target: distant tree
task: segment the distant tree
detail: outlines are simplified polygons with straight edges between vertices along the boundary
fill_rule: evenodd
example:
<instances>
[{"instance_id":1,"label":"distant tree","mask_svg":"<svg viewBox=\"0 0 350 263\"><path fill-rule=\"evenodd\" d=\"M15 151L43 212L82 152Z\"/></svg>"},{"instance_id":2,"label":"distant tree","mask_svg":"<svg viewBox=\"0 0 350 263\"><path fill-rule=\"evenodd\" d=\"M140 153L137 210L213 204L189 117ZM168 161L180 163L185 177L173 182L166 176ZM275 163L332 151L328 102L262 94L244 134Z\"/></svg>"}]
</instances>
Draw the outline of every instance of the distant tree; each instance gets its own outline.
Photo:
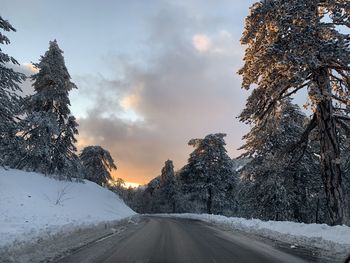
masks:
<instances>
[{"instance_id":1,"label":"distant tree","mask_svg":"<svg viewBox=\"0 0 350 263\"><path fill-rule=\"evenodd\" d=\"M26 79L25 75L14 70L10 65L19 65L19 63L12 57L4 53L0 50L0 125L0 165L7 164L8 157L16 152L17 138L16 134L18 131L16 116L20 113L22 100L18 93L21 91L19 84ZM8 32L16 31L9 22L0 16L0 30ZM10 44L10 40L0 32L0 44L5 45Z\"/></svg>"},{"instance_id":2,"label":"distant tree","mask_svg":"<svg viewBox=\"0 0 350 263\"><path fill-rule=\"evenodd\" d=\"M299 139L304 130L304 126L308 119L301 111L297 105L293 105L289 99L285 99L275 108L275 112L264 122L257 123L248 134L244 136L246 143L241 149L247 151L241 156L253 158L253 160L244 167L241 172L241 183L239 189L239 208L241 216L258 218L266 220L291 220L300 222L321 221L325 222L327 220L322 214L321 207L325 207L325 198L324 191L319 173L319 161L317 157L320 148L314 143L310 143L302 155L299 153L291 154L289 148L294 146Z\"/></svg>"},{"instance_id":3,"label":"distant tree","mask_svg":"<svg viewBox=\"0 0 350 263\"><path fill-rule=\"evenodd\" d=\"M125 202L125 200L127 193L126 185L124 179L120 178L116 178L118 179L109 179L108 183L107 184L108 188L112 191L118 194L120 198L122 198Z\"/></svg>"},{"instance_id":4,"label":"distant tree","mask_svg":"<svg viewBox=\"0 0 350 263\"><path fill-rule=\"evenodd\" d=\"M177 197L179 189L178 190L177 182L175 176L173 163L171 160L167 160L164 167L162 168L160 180L160 189L161 193L160 195L161 201L163 204L163 208L165 205L165 208L161 209L163 213L168 212L176 213L176 207Z\"/></svg>"},{"instance_id":5,"label":"distant tree","mask_svg":"<svg viewBox=\"0 0 350 263\"><path fill-rule=\"evenodd\" d=\"M74 144L76 141L75 137L78 133L77 127L78 125L69 108L70 102L68 95L71 90L77 87L70 80L70 76L64 62L63 52L59 47L56 40L50 42L49 49L35 66L39 70L32 77L35 94L28 97L26 104L26 117L21 123L23 128L22 135L25 142L25 151L21 159L17 160L17 167L31 170L41 172L45 174L57 175L58 179L70 179L74 176L78 176L79 162L76 153L77 150Z\"/></svg>"},{"instance_id":6,"label":"distant tree","mask_svg":"<svg viewBox=\"0 0 350 263\"><path fill-rule=\"evenodd\" d=\"M140 213L173 213L179 211L178 207L179 195L179 188L177 179L175 175L173 163L171 160L167 160L164 166L161 171L161 175L154 178L146 185L133 190L134 191L127 190L127 195L130 197L126 198L128 203L131 207L131 208Z\"/></svg>"},{"instance_id":7,"label":"distant tree","mask_svg":"<svg viewBox=\"0 0 350 263\"><path fill-rule=\"evenodd\" d=\"M80 155L80 159L83 167L84 178L91 181L96 183L102 186L107 186L109 181L113 180L110 173L113 170L117 169L117 168L112 157L108 151L104 149L100 146L88 146L83 149Z\"/></svg>"},{"instance_id":8,"label":"distant tree","mask_svg":"<svg viewBox=\"0 0 350 263\"><path fill-rule=\"evenodd\" d=\"M144 211L148 213L160 213L162 210L161 206L162 204L160 187L161 183L161 179L160 176L157 176L148 183L145 190L144 191L142 196L143 196Z\"/></svg>"},{"instance_id":9,"label":"distant tree","mask_svg":"<svg viewBox=\"0 0 350 263\"><path fill-rule=\"evenodd\" d=\"M190 201L198 202L206 204L203 212L212 213L222 213L226 206L233 202L233 200L231 200L232 194L237 183L237 174L233 169L232 161L226 151L224 138L226 134L219 133L207 135L204 139L191 139L188 144L196 149L191 153L187 164L182 170L180 175L183 183L183 191L190 193Z\"/></svg>"},{"instance_id":10,"label":"distant tree","mask_svg":"<svg viewBox=\"0 0 350 263\"><path fill-rule=\"evenodd\" d=\"M123 197L122 197L125 203L135 211L137 211L134 208L134 204L136 190L138 188L134 188L130 186L129 187L125 189Z\"/></svg>"},{"instance_id":11,"label":"distant tree","mask_svg":"<svg viewBox=\"0 0 350 263\"><path fill-rule=\"evenodd\" d=\"M115 180L114 181L115 186L119 188L123 187L124 188L126 184L125 185L125 180L121 178L118 178Z\"/></svg>"},{"instance_id":12,"label":"distant tree","mask_svg":"<svg viewBox=\"0 0 350 263\"><path fill-rule=\"evenodd\" d=\"M139 213L153 213L152 209L151 211L152 205L152 197L146 186L142 187L140 187L133 189L129 188L127 191L128 195L128 199L124 199L129 206L135 211Z\"/></svg>"},{"instance_id":13,"label":"distant tree","mask_svg":"<svg viewBox=\"0 0 350 263\"><path fill-rule=\"evenodd\" d=\"M265 0L255 3L250 9L241 43L247 46L244 59L245 65L239 72L243 77L243 88L248 89L253 86L255 88L249 98L245 109L240 117L241 121L252 123L264 121L283 98L289 97L303 89L307 89L309 101L312 107L314 114L304 132L300 137L299 145L306 147L309 134L317 127L319 135L320 147L321 172L326 192L329 214L332 224L340 224L349 223L349 213L345 191L344 172L341 168L340 154L340 145L338 135L341 129L349 130L350 96L350 48L350 36L339 28L350 28L350 8L348 0L295 0L291 1L281 0Z\"/></svg>"}]
</instances>

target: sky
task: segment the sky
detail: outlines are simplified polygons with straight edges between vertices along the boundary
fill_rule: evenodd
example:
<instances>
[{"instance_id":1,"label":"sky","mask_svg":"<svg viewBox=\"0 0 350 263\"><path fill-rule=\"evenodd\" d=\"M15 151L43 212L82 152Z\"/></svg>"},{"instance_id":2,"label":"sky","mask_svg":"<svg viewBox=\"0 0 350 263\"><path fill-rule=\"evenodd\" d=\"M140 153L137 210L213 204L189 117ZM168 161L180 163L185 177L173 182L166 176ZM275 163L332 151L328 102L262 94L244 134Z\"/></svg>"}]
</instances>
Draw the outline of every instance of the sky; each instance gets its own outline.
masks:
<instances>
[{"instance_id":1,"label":"sky","mask_svg":"<svg viewBox=\"0 0 350 263\"><path fill-rule=\"evenodd\" d=\"M36 63L48 48L49 41L56 39L64 54L66 65L78 89L70 93L72 113L77 117L79 125L78 149L91 145L100 145L110 151L118 167L113 175L129 182L143 184L159 175L165 161L169 159L173 160L176 169L180 169L186 163L192 148L186 144L193 138L202 138L211 133L226 133L227 151L232 158L239 155L238 148L243 144L241 137L250 129L236 118L243 109L249 92L241 89L241 79L237 72L243 64L244 49L239 42L249 8L256 1L248 0L235 1L229 0L151 0L147 1L135 0L124 1L120 0L62 0L58 1L46 0L0 0L1 16L9 21L18 31L7 35L12 43L2 49L17 59L28 74L34 72L31 63ZM30 84L27 80L23 88L26 94L30 92Z\"/></svg>"}]
</instances>

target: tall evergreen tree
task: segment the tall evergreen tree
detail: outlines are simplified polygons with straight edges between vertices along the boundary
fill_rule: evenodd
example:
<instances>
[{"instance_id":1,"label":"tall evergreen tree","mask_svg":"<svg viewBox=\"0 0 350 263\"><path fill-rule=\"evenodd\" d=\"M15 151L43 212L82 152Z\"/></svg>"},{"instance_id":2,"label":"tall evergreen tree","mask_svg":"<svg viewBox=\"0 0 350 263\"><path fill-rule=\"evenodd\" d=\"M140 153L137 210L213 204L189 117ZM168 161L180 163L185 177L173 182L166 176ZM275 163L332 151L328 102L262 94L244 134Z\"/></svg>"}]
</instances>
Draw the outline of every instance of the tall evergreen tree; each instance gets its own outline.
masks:
<instances>
[{"instance_id":1,"label":"tall evergreen tree","mask_svg":"<svg viewBox=\"0 0 350 263\"><path fill-rule=\"evenodd\" d=\"M247 45L244 60L245 64L239 72L243 77L243 88L255 87L247 103L246 108L240 116L241 121L252 123L263 121L273 112L279 101L296 93L302 89L307 89L308 97L314 113L305 131L301 136L300 144L305 145L311 131L317 127L319 132L321 169L321 173L327 197L329 215L333 224L349 223L349 211L345 194L344 173L341 168L340 155L340 145L338 136L340 128L349 127L350 100L350 35L341 31L340 27L349 28L350 6L348 0L262 0L253 5L246 20L245 31L241 40L242 44Z\"/></svg>"},{"instance_id":2,"label":"tall evergreen tree","mask_svg":"<svg viewBox=\"0 0 350 263\"><path fill-rule=\"evenodd\" d=\"M247 143L240 148L247 151L242 156L254 159L244 167L241 174L241 183L239 195L241 215L247 217L254 217L266 220L291 220L301 222L318 222L322 220L328 222L321 210L321 206L324 207L324 191L319 175L319 162L317 155L319 152L318 145L310 142L303 155L290 153L289 148L293 147L300 137L303 132L307 117L303 114L298 106L291 103L289 99L285 99L276 107L275 112L265 122L257 124L244 138Z\"/></svg>"},{"instance_id":3,"label":"tall evergreen tree","mask_svg":"<svg viewBox=\"0 0 350 263\"><path fill-rule=\"evenodd\" d=\"M8 157L10 151L15 151L14 147L16 144L17 137L15 136L18 130L17 122L15 117L20 111L21 98L18 94L21 90L19 86L20 83L25 80L25 75L16 71L8 66L12 65L19 65L19 63L12 57L7 54L3 53L0 47L0 122L0 166L8 163L4 160ZM7 32L16 31L9 22L0 16L0 30ZM10 40L0 31L0 44L5 45L10 44Z\"/></svg>"},{"instance_id":4,"label":"tall evergreen tree","mask_svg":"<svg viewBox=\"0 0 350 263\"><path fill-rule=\"evenodd\" d=\"M205 206L202 212L213 213L223 213L224 208L233 200L230 200L231 195L237 182L237 175L233 169L232 162L226 151L224 137L227 135L219 133L207 135L204 139L191 139L188 144L196 149L191 153L187 164L181 172L181 177L184 184L184 192L188 191L190 194L190 200L203 202Z\"/></svg>"},{"instance_id":5,"label":"tall evergreen tree","mask_svg":"<svg viewBox=\"0 0 350 263\"><path fill-rule=\"evenodd\" d=\"M108 151L104 149L100 146L88 146L83 149L80 155L80 159L83 167L84 178L88 180L92 181L102 186L106 186L110 180L113 180L110 173L113 170L117 168L112 157Z\"/></svg>"},{"instance_id":6,"label":"tall evergreen tree","mask_svg":"<svg viewBox=\"0 0 350 263\"><path fill-rule=\"evenodd\" d=\"M173 163L171 160L167 160L164 167L162 168L160 180L160 188L161 194L160 193L161 202L165 205L162 205L166 207L160 212L170 212L175 213L176 211L176 206L178 191L177 182L175 176Z\"/></svg>"},{"instance_id":7,"label":"tall evergreen tree","mask_svg":"<svg viewBox=\"0 0 350 263\"><path fill-rule=\"evenodd\" d=\"M62 179L70 179L73 175L77 176L79 162L76 153L76 148L74 144L76 141L75 137L78 133L77 127L78 125L69 108L70 104L69 93L73 88L76 88L75 84L70 81L71 78L65 65L63 52L59 47L56 40L49 42L49 49L35 66L39 70L32 77L35 94L28 97L26 104L26 117L21 124L23 128L22 134L25 141L25 150L21 159L17 161L17 167L41 172L47 174L56 174Z\"/></svg>"}]
</instances>

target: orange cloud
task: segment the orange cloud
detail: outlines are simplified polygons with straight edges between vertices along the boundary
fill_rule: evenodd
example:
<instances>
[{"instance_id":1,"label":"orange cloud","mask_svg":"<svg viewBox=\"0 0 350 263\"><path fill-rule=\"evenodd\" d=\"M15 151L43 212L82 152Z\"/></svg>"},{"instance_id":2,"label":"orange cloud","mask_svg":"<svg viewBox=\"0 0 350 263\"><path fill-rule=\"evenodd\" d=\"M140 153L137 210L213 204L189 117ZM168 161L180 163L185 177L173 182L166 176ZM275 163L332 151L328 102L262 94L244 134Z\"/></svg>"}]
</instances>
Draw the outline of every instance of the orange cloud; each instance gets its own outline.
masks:
<instances>
[{"instance_id":1,"label":"orange cloud","mask_svg":"<svg viewBox=\"0 0 350 263\"><path fill-rule=\"evenodd\" d=\"M212 44L210 39L207 35L203 34L197 34L193 36L192 41L193 46L199 51L201 52L205 52L209 50L210 49Z\"/></svg>"},{"instance_id":2,"label":"orange cloud","mask_svg":"<svg viewBox=\"0 0 350 263\"><path fill-rule=\"evenodd\" d=\"M126 96L120 101L120 105L121 105L123 109L127 111L127 110L134 109L137 105L140 99L139 95L135 94L131 94L131 95Z\"/></svg>"},{"instance_id":3,"label":"orange cloud","mask_svg":"<svg viewBox=\"0 0 350 263\"><path fill-rule=\"evenodd\" d=\"M22 66L26 69L32 73L33 73L33 74L38 72L38 69L31 63L24 63Z\"/></svg>"}]
</instances>

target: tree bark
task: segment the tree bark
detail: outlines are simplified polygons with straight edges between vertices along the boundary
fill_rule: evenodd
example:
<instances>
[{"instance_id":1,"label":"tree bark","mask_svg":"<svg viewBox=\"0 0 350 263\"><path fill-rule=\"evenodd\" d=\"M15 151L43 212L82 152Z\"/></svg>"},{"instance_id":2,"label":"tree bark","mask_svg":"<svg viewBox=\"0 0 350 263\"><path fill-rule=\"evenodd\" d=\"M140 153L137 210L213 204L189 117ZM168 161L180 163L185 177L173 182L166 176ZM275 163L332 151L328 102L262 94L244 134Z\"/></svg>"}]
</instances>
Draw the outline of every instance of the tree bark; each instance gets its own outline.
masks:
<instances>
[{"instance_id":1,"label":"tree bark","mask_svg":"<svg viewBox=\"0 0 350 263\"><path fill-rule=\"evenodd\" d=\"M172 213L175 213L176 211L176 204L175 200L173 200L172 205Z\"/></svg>"},{"instance_id":2,"label":"tree bark","mask_svg":"<svg viewBox=\"0 0 350 263\"><path fill-rule=\"evenodd\" d=\"M315 223L318 224L319 222L319 213L320 201L320 197L317 198L316 210L315 219Z\"/></svg>"},{"instance_id":3,"label":"tree bark","mask_svg":"<svg viewBox=\"0 0 350 263\"><path fill-rule=\"evenodd\" d=\"M349 215L346 197L345 195L343 175L340 164L340 149L335 120L333 116L333 108L331 96L331 89L329 73L326 68L320 68L315 73L314 78L319 90L320 100L318 97L316 112L318 128L319 128L320 138L321 174L325 189L328 209L329 214L332 225L347 224L349 223Z\"/></svg>"},{"instance_id":4,"label":"tree bark","mask_svg":"<svg viewBox=\"0 0 350 263\"><path fill-rule=\"evenodd\" d=\"M292 176L293 178L293 183L294 191L295 195L302 194L302 198L304 202L305 200L305 196L304 189L303 189L301 194L301 189L298 188L299 182L299 175L296 173L294 171ZM301 222L303 221L302 218L300 206L300 202L294 202L293 207L293 216L296 221L297 219L297 222Z\"/></svg>"},{"instance_id":5,"label":"tree bark","mask_svg":"<svg viewBox=\"0 0 350 263\"><path fill-rule=\"evenodd\" d=\"M211 187L208 188L208 192L207 207L207 213L210 214L212 213L212 191Z\"/></svg>"}]
</instances>

